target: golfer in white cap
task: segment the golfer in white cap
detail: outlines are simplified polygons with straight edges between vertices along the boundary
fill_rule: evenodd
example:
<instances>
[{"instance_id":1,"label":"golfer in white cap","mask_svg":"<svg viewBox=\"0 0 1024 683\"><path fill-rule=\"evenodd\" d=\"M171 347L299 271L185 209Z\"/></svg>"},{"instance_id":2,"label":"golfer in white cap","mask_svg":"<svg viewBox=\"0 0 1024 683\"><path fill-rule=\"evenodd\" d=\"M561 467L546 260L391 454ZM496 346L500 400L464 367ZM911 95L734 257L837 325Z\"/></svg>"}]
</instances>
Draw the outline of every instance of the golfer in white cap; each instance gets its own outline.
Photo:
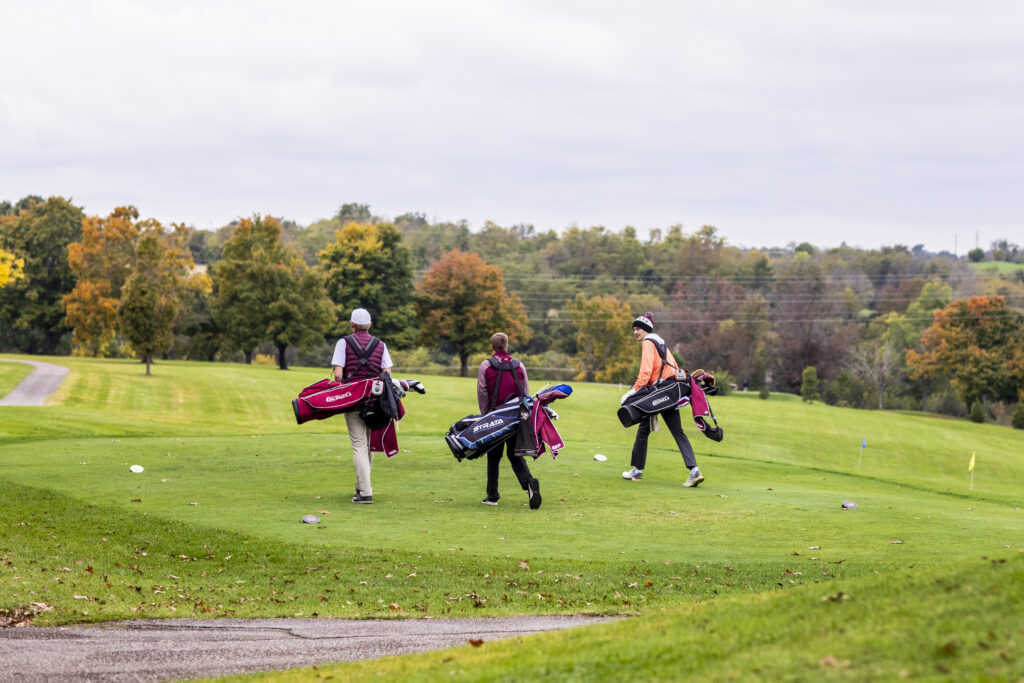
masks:
<instances>
[{"instance_id":1,"label":"golfer in white cap","mask_svg":"<svg viewBox=\"0 0 1024 683\"><path fill-rule=\"evenodd\" d=\"M385 343L369 333L372 322L370 314L365 308L353 309L350 319L352 334L344 336L337 342L332 361L334 379L339 382L349 382L362 379L375 379L391 368L393 364ZM373 500L371 480L372 456L370 449L370 431L357 412L346 412L345 416L353 453L353 459L356 475L356 490L352 503L372 504Z\"/></svg>"}]
</instances>

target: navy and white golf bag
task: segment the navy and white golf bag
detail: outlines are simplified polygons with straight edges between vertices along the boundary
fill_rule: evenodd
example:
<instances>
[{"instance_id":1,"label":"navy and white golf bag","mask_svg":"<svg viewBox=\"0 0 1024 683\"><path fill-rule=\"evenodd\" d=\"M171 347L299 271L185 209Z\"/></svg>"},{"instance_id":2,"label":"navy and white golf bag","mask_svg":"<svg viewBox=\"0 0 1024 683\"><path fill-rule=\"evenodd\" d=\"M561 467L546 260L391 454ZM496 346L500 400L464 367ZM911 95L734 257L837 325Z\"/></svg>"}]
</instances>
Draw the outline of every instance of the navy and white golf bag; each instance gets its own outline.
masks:
<instances>
[{"instance_id":1,"label":"navy and white golf bag","mask_svg":"<svg viewBox=\"0 0 1024 683\"><path fill-rule=\"evenodd\" d=\"M518 434L515 455L529 455L535 458L543 454L545 446L550 447L552 457L556 457L558 452L565 445L551 421L557 414L546 406L553 401L568 397L573 389L565 383L540 391L535 396L515 397L486 414L466 416L452 425L444 438L457 461L476 459Z\"/></svg>"},{"instance_id":2,"label":"navy and white golf bag","mask_svg":"<svg viewBox=\"0 0 1024 683\"><path fill-rule=\"evenodd\" d=\"M490 412L483 415L470 415L458 421L452 425L445 437L446 441L454 456L458 460L478 458L496 446L503 443L516 434L522 421L528 418L533 401L529 396L523 401L516 397Z\"/></svg>"}]
</instances>

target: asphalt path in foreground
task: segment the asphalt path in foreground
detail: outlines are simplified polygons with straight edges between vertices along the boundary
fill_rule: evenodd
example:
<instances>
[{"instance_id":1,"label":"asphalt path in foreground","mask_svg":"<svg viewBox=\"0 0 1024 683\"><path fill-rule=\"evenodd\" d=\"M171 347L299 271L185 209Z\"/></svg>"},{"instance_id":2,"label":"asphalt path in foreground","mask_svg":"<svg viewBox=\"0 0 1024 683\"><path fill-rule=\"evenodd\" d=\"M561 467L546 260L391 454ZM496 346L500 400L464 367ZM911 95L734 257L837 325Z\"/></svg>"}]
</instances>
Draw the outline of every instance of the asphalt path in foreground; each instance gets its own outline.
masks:
<instances>
[{"instance_id":1,"label":"asphalt path in foreground","mask_svg":"<svg viewBox=\"0 0 1024 683\"><path fill-rule=\"evenodd\" d=\"M0 681L149 681L185 679L277 670L336 662L369 659L451 647L474 641L482 648L490 641L603 622L612 618L571 616L390 620L293 619L137 620L84 626L0 628Z\"/></svg>"},{"instance_id":2,"label":"asphalt path in foreground","mask_svg":"<svg viewBox=\"0 0 1024 683\"><path fill-rule=\"evenodd\" d=\"M59 387L68 373L68 368L44 362L19 360L0 357L0 361L25 363L34 366L33 372L22 380L14 390L4 397L0 398L0 406L42 406Z\"/></svg>"}]
</instances>

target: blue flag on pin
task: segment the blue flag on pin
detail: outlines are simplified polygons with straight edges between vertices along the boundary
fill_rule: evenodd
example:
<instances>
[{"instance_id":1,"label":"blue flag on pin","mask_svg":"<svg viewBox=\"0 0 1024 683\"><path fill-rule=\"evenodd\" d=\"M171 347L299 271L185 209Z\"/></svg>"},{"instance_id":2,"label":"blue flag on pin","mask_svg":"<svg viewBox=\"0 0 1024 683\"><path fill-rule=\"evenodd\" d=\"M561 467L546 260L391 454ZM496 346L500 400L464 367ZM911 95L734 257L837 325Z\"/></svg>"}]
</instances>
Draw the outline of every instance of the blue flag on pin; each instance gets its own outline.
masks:
<instances>
[{"instance_id":1,"label":"blue flag on pin","mask_svg":"<svg viewBox=\"0 0 1024 683\"><path fill-rule=\"evenodd\" d=\"M861 446L862 450L866 448L866 438L862 438L862 442Z\"/></svg>"}]
</instances>

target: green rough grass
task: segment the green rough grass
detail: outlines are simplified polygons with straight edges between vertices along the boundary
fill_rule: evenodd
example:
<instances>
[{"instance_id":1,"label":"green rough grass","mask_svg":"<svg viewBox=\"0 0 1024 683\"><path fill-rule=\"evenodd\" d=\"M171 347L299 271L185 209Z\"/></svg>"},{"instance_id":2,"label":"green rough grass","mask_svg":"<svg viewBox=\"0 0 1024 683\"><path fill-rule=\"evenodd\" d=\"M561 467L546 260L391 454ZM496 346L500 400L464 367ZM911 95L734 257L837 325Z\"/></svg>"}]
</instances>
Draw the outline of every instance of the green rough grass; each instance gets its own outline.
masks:
<instances>
[{"instance_id":1,"label":"green rough grass","mask_svg":"<svg viewBox=\"0 0 1024 683\"><path fill-rule=\"evenodd\" d=\"M717 605L734 605L735 615L777 603L786 609L764 617L762 628L775 634L808 615L795 595L819 596L851 581L850 595L888 593L896 578L941 564L1019 552L1023 546L1024 435L1011 429L928 416L839 409L776 394L766 401L741 393L712 400L727 437L717 445L688 428L707 482L695 491L680 487L687 473L665 429L654 436L643 483L623 481L634 431L621 429L614 417L619 387L575 384L575 395L555 405L567 447L556 461L547 456L530 465L542 483L543 507L530 512L509 468L503 466L500 506L483 507L484 462L455 462L440 437L450 423L475 410L474 379L423 377L429 394L410 396L399 434L401 454L374 463L374 506L351 505L354 477L343 419L295 425L289 402L300 388L326 375L320 370L173 362L155 364L150 378L135 361L60 358L72 371L50 407L0 409L0 530L0 609L45 602L55 609L35 616L37 625L143 617L271 616L404 617L575 613L645 615L603 627L610 635L601 647L572 650L561 669L527 657L527 669L514 669L495 644L473 654L500 653L466 675L485 677L551 675L574 678L626 676L638 650L653 657L639 677L671 677L672 667L710 666L701 655L650 655L674 647L679 633L715 653L717 676L758 675L741 653L787 642L739 629L729 647L691 628L693 620L732 619ZM826 673L856 677L892 674L864 652L846 655L836 648ZM762 671L796 677L818 675L820 655L809 664L789 657ZM878 611L878 628L902 632L912 628L907 614ZM994 664L965 647L956 651L981 675ZM403 677L406 665L387 662L363 668ZM565 635L542 635L533 647L557 647ZM973 493L966 468L972 452L978 453ZM306 513L320 513L320 525L299 524ZM839 508L845 498L859 502L856 512ZM1018 580L1006 590L1019 601L1022 590ZM942 673L922 654L923 670ZM131 463L145 466L142 475L128 472Z\"/></svg>"},{"instance_id":2,"label":"green rough grass","mask_svg":"<svg viewBox=\"0 0 1024 683\"><path fill-rule=\"evenodd\" d=\"M1005 277L1019 271L1024 270L1024 264L1001 261L986 261L978 263L969 263L969 268L973 271L983 273L990 273Z\"/></svg>"},{"instance_id":3,"label":"green rough grass","mask_svg":"<svg viewBox=\"0 0 1024 683\"><path fill-rule=\"evenodd\" d=\"M20 382L32 372L33 367L22 363L0 360L0 398L2 398L12 391Z\"/></svg>"},{"instance_id":4,"label":"green rough grass","mask_svg":"<svg viewBox=\"0 0 1024 683\"><path fill-rule=\"evenodd\" d=\"M452 680L895 680L899 679L1018 680L1024 673L1021 657L1024 559L1015 555L967 560L926 567L911 566L882 576L869 576L747 596L732 596L705 602L689 602L649 612L642 617L559 632L412 655L250 676L228 677L220 680L270 679L275 681L380 679L409 681Z\"/></svg>"}]
</instances>

